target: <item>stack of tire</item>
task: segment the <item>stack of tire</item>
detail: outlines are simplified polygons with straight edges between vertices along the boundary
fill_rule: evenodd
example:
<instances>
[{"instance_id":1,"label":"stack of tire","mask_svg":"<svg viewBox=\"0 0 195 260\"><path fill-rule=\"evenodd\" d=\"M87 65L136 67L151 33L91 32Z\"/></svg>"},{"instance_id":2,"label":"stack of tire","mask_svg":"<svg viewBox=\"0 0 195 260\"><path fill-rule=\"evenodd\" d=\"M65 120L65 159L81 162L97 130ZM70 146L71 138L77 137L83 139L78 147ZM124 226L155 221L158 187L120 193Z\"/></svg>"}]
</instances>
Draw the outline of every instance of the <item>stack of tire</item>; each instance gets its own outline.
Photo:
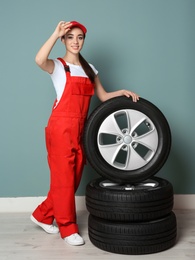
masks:
<instances>
[{"instance_id":1,"label":"stack of tire","mask_svg":"<svg viewBox=\"0 0 195 260\"><path fill-rule=\"evenodd\" d=\"M116 97L105 102L100 105L92 112L87 121L84 134L84 148L87 159L90 164L101 177L90 182L86 188L86 207L89 212L88 227L88 232L90 240L95 246L103 250L114 253L134 255L156 253L170 248L175 244L177 231L176 217L173 211L173 188L170 182L162 178L154 176L162 167L168 158L171 146L171 133L167 120L160 110L150 102L142 98L136 103L125 97Z\"/></svg>"}]
</instances>

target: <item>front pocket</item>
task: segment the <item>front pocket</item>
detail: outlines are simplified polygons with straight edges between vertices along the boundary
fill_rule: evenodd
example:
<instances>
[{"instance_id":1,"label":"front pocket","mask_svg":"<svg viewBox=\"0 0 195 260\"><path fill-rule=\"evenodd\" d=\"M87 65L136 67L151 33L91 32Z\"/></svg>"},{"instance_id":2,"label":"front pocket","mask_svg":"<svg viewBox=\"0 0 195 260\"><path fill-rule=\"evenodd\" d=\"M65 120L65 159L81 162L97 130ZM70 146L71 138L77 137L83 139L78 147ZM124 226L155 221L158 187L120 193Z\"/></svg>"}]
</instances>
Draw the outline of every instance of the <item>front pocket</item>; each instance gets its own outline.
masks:
<instances>
[{"instance_id":1,"label":"front pocket","mask_svg":"<svg viewBox=\"0 0 195 260\"><path fill-rule=\"evenodd\" d=\"M94 89L93 85L89 84L83 84L77 83L79 84L75 84L71 87L72 91L72 94L75 95L86 95L90 96L94 95Z\"/></svg>"}]
</instances>

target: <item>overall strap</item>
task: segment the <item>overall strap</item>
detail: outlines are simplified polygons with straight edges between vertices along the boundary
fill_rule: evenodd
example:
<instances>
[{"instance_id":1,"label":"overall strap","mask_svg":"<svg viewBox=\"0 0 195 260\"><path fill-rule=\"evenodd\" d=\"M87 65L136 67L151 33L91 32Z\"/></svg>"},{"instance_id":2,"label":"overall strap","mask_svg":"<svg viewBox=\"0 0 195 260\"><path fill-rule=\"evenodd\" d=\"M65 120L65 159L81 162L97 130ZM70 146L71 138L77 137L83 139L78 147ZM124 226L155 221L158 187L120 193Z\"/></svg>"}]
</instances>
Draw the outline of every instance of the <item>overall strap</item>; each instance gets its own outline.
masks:
<instances>
[{"instance_id":1,"label":"overall strap","mask_svg":"<svg viewBox=\"0 0 195 260\"><path fill-rule=\"evenodd\" d=\"M66 63L62 58L56 58L60 61L61 61L64 66L64 68L65 72L69 72L70 74L70 69L68 65Z\"/></svg>"}]
</instances>

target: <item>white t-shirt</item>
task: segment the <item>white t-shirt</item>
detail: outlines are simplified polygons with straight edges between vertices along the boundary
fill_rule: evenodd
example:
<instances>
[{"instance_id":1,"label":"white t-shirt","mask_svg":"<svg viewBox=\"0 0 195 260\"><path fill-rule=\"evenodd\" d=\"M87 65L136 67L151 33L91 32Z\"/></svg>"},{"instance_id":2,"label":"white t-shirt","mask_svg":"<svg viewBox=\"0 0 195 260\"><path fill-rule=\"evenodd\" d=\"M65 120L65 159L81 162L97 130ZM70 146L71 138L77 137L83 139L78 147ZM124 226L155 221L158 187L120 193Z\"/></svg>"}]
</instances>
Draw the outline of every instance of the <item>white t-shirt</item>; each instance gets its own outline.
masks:
<instances>
[{"instance_id":1,"label":"white t-shirt","mask_svg":"<svg viewBox=\"0 0 195 260\"><path fill-rule=\"evenodd\" d=\"M58 102L59 102L64 91L65 86L66 82L66 74L64 68L64 64L63 66L62 62L57 59L55 59L54 62L54 70L52 74L50 74L56 93L57 97L57 101L56 106ZM66 63L70 69L71 76L74 76L87 77L87 76L82 67L82 66L71 64L67 62ZM97 76L98 72L92 64L89 64L92 68Z\"/></svg>"}]
</instances>

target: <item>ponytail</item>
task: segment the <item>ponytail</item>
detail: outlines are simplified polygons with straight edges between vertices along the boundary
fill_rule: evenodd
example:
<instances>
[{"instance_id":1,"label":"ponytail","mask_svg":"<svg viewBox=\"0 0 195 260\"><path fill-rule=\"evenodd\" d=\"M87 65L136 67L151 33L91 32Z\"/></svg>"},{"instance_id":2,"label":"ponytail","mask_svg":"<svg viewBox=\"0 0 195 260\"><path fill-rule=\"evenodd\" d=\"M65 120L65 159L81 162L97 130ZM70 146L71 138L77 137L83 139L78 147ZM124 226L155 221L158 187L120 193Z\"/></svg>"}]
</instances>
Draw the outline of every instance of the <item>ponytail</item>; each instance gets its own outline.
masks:
<instances>
[{"instance_id":1,"label":"ponytail","mask_svg":"<svg viewBox=\"0 0 195 260\"><path fill-rule=\"evenodd\" d=\"M86 60L85 60L81 54L79 52L79 60L83 69L84 70L86 74L89 78L92 83L94 83L95 79L95 74L93 70Z\"/></svg>"}]
</instances>

